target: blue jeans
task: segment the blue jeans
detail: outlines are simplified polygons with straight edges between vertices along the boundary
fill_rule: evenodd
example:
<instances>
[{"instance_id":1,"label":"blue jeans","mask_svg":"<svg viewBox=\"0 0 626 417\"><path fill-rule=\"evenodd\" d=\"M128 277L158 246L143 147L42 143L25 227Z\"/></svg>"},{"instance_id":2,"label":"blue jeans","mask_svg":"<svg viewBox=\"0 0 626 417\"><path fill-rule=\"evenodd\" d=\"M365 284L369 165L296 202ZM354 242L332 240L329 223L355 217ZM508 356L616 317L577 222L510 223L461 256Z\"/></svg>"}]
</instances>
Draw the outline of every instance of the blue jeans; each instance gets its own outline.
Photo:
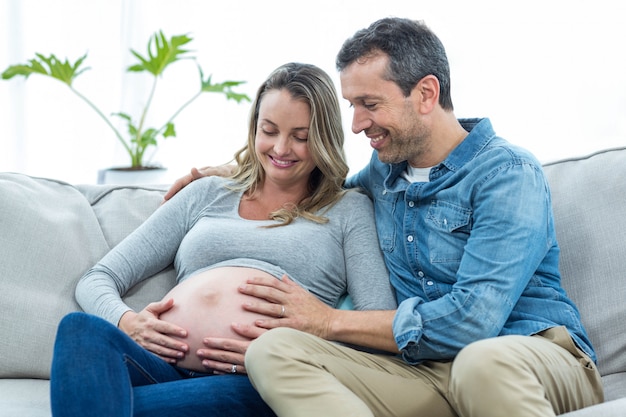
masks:
<instances>
[{"instance_id":1,"label":"blue jeans","mask_svg":"<svg viewBox=\"0 0 626 417\"><path fill-rule=\"evenodd\" d=\"M71 313L61 320L57 333L51 371L51 408L54 417L94 416L115 417L148 416L152 417L193 416L252 416L256 417L275 416L244 375L209 375L199 374L172 366L140 346L119 329L101 318L83 313Z\"/></svg>"}]
</instances>

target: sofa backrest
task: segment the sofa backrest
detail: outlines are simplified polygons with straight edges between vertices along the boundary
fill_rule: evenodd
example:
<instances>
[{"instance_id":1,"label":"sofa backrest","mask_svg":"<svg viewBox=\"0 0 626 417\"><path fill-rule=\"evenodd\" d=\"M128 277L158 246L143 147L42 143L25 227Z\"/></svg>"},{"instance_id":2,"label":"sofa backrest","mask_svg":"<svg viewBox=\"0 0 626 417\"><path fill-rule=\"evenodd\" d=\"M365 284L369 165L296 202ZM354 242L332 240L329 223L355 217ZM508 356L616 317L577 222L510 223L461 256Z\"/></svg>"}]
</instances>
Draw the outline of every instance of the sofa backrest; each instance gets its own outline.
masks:
<instances>
[{"instance_id":1,"label":"sofa backrest","mask_svg":"<svg viewBox=\"0 0 626 417\"><path fill-rule=\"evenodd\" d=\"M163 187L72 185L48 179L35 178L20 174L0 173L0 305L3 315L0 325L0 378L48 378L57 323L64 315L79 308L74 299L74 288L81 275L152 213L160 204L164 191ZM626 372L626 148L603 151L583 158L572 159L546 164L544 168L552 191L557 235L561 249L561 266L563 285L580 310L584 324L598 355L599 368L604 377ZM145 281L131 290L124 298L131 307L141 309L149 302L160 299L175 282L174 271L170 268L153 279Z\"/></svg>"},{"instance_id":2,"label":"sofa backrest","mask_svg":"<svg viewBox=\"0 0 626 417\"><path fill-rule=\"evenodd\" d=\"M77 281L83 273L154 211L162 201L163 189L146 187L87 186L81 188L57 181L10 173L0 173L0 306L3 315L0 324L0 378L48 378L56 329L59 321L66 314L80 309L74 299L74 291ZM125 298L133 308L142 308L147 302L160 299L174 283L174 271L166 270L155 279L134 288Z\"/></svg>"},{"instance_id":3,"label":"sofa backrest","mask_svg":"<svg viewBox=\"0 0 626 417\"><path fill-rule=\"evenodd\" d=\"M602 151L582 158L571 159L545 164L544 169L551 188L557 236L561 251L560 267L562 275L562 284L581 312L583 322L597 353L599 370L604 377L626 371L626 148Z\"/></svg>"}]
</instances>

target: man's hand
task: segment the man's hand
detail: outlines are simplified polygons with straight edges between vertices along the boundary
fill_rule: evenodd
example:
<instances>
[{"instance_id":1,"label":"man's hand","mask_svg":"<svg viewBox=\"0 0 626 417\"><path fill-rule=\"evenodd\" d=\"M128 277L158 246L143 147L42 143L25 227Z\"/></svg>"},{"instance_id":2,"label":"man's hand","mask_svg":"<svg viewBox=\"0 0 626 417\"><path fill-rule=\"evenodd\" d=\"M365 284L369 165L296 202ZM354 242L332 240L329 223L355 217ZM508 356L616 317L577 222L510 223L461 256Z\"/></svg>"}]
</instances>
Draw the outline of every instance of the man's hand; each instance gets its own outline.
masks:
<instances>
[{"instance_id":1,"label":"man's hand","mask_svg":"<svg viewBox=\"0 0 626 417\"><path fill-rule=\"evenodd\" d=\"M304 289L292 281L288 277L284 276L281 281L275 279L262 277L248 279L246 284L239 287L240 292L257 297L258 300L249 302L243 305L244 309L271 316L276 318L261 319L254 321L256 326L267 329L278 327L289 327L310 333L325 339L348 343L394 353L398 353L397 345L393 334L392 325L395 315L395 310L350 311L334 309L328 306Z\"/></svg>"},{"instance_id":2,"label":"man's hand","mask_svg":"<svg viewBox=\"0 0 626 417\"><path fill-rule=\"evenodd\" d=\"M170 199L179 191L183 188L188 185L195 180L203 177L202 172L209 167L205 167L198 170L196 167L192 168L190 173L176 180L164 196L164 200L166 201Z\"/></svg>"},{"instance_id":3,"label":"man's hand","mask_svg":"<svg viewBox=\"0 0 626 417\"><path fill-rule=\"evenodd\" d=\"M188 345L171 336L182 338L187 336L186 330L180 327L165 321L159 319L160 314L172 308L174 304L173 298L163 301L151 303L143 310L138 313L131 311L124 313L119 322L118 327L132 338L136 342L144 348L160 357L170 363L176 363L178 359L182 359L188 350Z\"/></svg>"},{"instance_id":4,"label":"man's hand","mask_svg":"<svg viewBox=\"0 0 626 417\"><path fill-rule=\"evenodd\" d=\"M221 166L213 167L209 166L198 169L196 168L192 168L190 173L176 180L164 196L164 202L170 199L178 192L193 181L208 176L220 176L225 177L231 175L237 166L231 165L223 165Z\"/></svg>"},{"instance_id":5,"label":"man's hand","mask_svg":"<svg viewBox=\"0 0 626 417\"><path fill-rule=\"evenodd\" d=\"M278 327L289 327L310 333L326 339L331 337L330 327L335 310L325 304L316 297L285 276L280 280L263 277L257 277L249 279L246 284L239 288L240 292L256 297L259 300L246 303L243 308L247 310L275 317L275 319L260 319L255 322L257 326L267 329Z\"/></svg>"}]
</instances>

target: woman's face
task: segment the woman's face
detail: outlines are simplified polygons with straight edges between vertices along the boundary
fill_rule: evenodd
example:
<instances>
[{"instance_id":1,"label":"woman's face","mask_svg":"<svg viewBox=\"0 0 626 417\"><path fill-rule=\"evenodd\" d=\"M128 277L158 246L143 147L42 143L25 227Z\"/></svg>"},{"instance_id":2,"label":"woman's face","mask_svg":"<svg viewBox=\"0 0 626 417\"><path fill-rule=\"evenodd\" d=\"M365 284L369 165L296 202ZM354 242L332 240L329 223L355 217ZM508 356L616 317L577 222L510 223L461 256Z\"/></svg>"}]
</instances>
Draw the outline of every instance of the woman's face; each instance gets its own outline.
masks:
<instances>
[{"instance_id":1,"label":"woman's face","mask_svg":"<svg viewBox=\"0 0 626 417\"><path fill-rule=\"evenodd\" d=\"M255 151L266 174L265 181L269 181L283 188L298 188L305 191L311 173L316 167L311 156L308 145L308 136L311 116L308 103L294 99L287 90L273 90L265 93L260 104L255 141Z\"/></svg>"}]
</instances>

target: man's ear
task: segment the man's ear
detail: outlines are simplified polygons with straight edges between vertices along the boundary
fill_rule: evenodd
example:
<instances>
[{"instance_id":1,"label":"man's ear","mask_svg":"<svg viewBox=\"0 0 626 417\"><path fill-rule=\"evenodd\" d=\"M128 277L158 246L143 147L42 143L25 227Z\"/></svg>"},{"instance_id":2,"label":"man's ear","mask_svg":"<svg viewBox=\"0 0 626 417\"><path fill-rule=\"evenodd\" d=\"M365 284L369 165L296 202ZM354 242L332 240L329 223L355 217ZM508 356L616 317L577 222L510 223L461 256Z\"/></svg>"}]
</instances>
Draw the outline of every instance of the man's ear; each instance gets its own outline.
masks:
<instances>
[{"instance_id":1,"label":"man's ear","mask_svg":"<svg viewBox=\"0 0 626 417\"><path fill-rule=\"evenodd\" d=\"M440 86L439 81L435 75L427 75L420 80L414 88L413 93L416 97L419 111L424 114L430 113L438 104L440 92Z\"/></svg>"}]
</instances>

